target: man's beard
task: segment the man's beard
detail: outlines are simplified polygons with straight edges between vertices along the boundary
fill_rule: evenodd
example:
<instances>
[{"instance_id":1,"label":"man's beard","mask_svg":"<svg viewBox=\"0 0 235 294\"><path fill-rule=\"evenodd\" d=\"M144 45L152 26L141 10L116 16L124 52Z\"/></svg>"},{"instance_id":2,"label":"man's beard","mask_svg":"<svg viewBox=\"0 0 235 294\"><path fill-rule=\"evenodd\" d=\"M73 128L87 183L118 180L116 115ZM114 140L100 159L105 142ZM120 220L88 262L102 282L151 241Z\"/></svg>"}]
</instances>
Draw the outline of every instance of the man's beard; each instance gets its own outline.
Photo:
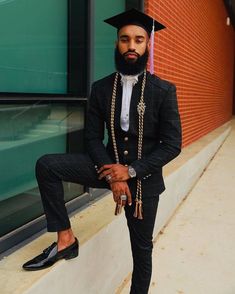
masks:
<instances>
[{"instance_id":1,"label":"man's beard","mask_svg":"<svg viewBox=\"0 0 235 294\"><path fill-rule=\"evenodd\" d=\"M145 51L145 53L141 56L136 57L138 58L134 61L135 62L126 60L119 50L117 46L115 49L115 63L117 71L123 74L124 75L136 75L144 71L146 68L148 60L149 53L147 47Z\"/></svg>"}]
</instances>

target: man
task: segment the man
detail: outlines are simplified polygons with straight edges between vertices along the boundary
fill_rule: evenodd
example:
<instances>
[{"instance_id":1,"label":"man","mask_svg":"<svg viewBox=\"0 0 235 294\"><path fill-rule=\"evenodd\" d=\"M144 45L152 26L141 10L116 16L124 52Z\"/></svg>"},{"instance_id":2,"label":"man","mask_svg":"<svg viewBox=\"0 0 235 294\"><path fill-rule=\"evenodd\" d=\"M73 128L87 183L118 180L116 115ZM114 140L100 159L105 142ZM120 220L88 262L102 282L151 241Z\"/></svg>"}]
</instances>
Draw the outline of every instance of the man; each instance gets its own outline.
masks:
<instances>
[{"instance_id":1,"label":"man","mask_svg":"<svg viewBox=\"0 0 235 294\"><path fill-rule=\"evenodd\" d=\"M155 76L146 71L147 64L150 47L150 35L153 22L155 31L165 27L143 13L133 9L106 20L106 22L118 28L118 35L115 52L115 60L117 72L93 84L89 104L86 132L86 140L87 154L68 154L46 155L39 159L36 166L36 174L47 220L48 232L58 232L58 240L49 247L40 255L23 265L25 270L36 270L48 267L61 258L69 259L78 256L78 242L73 234L63 200L63 194L62 181L68 181L99 188L108 188L112 190L114 200L117 204L116 213L120 212L122 206L124 206L130 236L133 259L133 268L131 293L148 293L152 269L152 236L160 193L165 189L162 177L162 167L180 153L181 145L181 129L176 96L176 90L174 85ZM104 122L108 131L108 146L103 145L104 131Z\"/></svg>"}]
</instances>

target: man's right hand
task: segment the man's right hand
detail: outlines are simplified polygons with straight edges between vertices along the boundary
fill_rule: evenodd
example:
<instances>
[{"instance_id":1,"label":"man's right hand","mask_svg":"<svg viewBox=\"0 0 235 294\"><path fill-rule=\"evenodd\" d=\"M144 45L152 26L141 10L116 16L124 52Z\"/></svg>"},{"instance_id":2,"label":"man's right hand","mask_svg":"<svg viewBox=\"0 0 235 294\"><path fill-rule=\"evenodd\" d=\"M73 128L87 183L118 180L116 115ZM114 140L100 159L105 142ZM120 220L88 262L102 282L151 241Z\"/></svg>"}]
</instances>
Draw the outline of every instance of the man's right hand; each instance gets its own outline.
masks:
<instances>
[{"instance_id":1,"label":"man's right hand","mask_svg":"<svg viewBox=\"0 0 235 294\"><path fill-rule=\"evenodd\" d=\"M116 182L110 183L110 186L113 193L113 198L115 202L121 203L121 198L120 200L121 195L125 195L127 196L127 200L128 205L132 205L132 200L130 191L127 182L123 181L119 182ZM126 202L127 201L123 201L123 206L125 206Z\"/></svg>"}]
</instances>

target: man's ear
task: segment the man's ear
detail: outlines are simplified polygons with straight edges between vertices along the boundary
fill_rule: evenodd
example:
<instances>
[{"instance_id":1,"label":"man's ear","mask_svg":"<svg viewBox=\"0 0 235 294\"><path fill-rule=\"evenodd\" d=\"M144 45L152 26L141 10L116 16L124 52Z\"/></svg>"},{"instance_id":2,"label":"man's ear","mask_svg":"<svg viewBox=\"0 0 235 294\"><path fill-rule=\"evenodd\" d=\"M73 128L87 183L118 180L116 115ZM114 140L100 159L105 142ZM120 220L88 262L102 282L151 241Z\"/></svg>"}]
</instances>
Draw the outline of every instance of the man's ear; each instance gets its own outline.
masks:
<instances>
[{"instance_id":1,"label":"man's ear","mask_svg":"<svg viewBox=\"0 0 235 294\"><path fill-rule=\"evenodd\" d=\"M149 39L147 43L147 47L149 51L150 50L151 44L151 40Z\"/></svg>"}]
</instances>

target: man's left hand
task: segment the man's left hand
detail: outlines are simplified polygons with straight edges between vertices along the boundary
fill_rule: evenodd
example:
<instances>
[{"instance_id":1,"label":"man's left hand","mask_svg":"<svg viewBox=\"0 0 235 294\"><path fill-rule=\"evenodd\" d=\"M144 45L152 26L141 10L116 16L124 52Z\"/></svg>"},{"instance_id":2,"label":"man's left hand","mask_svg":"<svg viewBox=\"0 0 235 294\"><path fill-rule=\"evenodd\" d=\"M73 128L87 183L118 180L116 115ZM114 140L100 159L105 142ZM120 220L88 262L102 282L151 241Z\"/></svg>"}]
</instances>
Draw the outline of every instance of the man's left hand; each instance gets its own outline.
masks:
<instances>
[{"instance_id":1,"label":"man's left hand","mask_svg":"<svg viewBox=\"0 0 235 294\"><path fill-rule=\"evenodd\" d=\"M131 178L130 177L128 173L128 167L125 166L120 164L108 164L101 167L98 172L100 175L99 174L99 179L107 178L111 178L107 181L110 183L120 181L126 181Z\"/></svg>"}]
</instances>

